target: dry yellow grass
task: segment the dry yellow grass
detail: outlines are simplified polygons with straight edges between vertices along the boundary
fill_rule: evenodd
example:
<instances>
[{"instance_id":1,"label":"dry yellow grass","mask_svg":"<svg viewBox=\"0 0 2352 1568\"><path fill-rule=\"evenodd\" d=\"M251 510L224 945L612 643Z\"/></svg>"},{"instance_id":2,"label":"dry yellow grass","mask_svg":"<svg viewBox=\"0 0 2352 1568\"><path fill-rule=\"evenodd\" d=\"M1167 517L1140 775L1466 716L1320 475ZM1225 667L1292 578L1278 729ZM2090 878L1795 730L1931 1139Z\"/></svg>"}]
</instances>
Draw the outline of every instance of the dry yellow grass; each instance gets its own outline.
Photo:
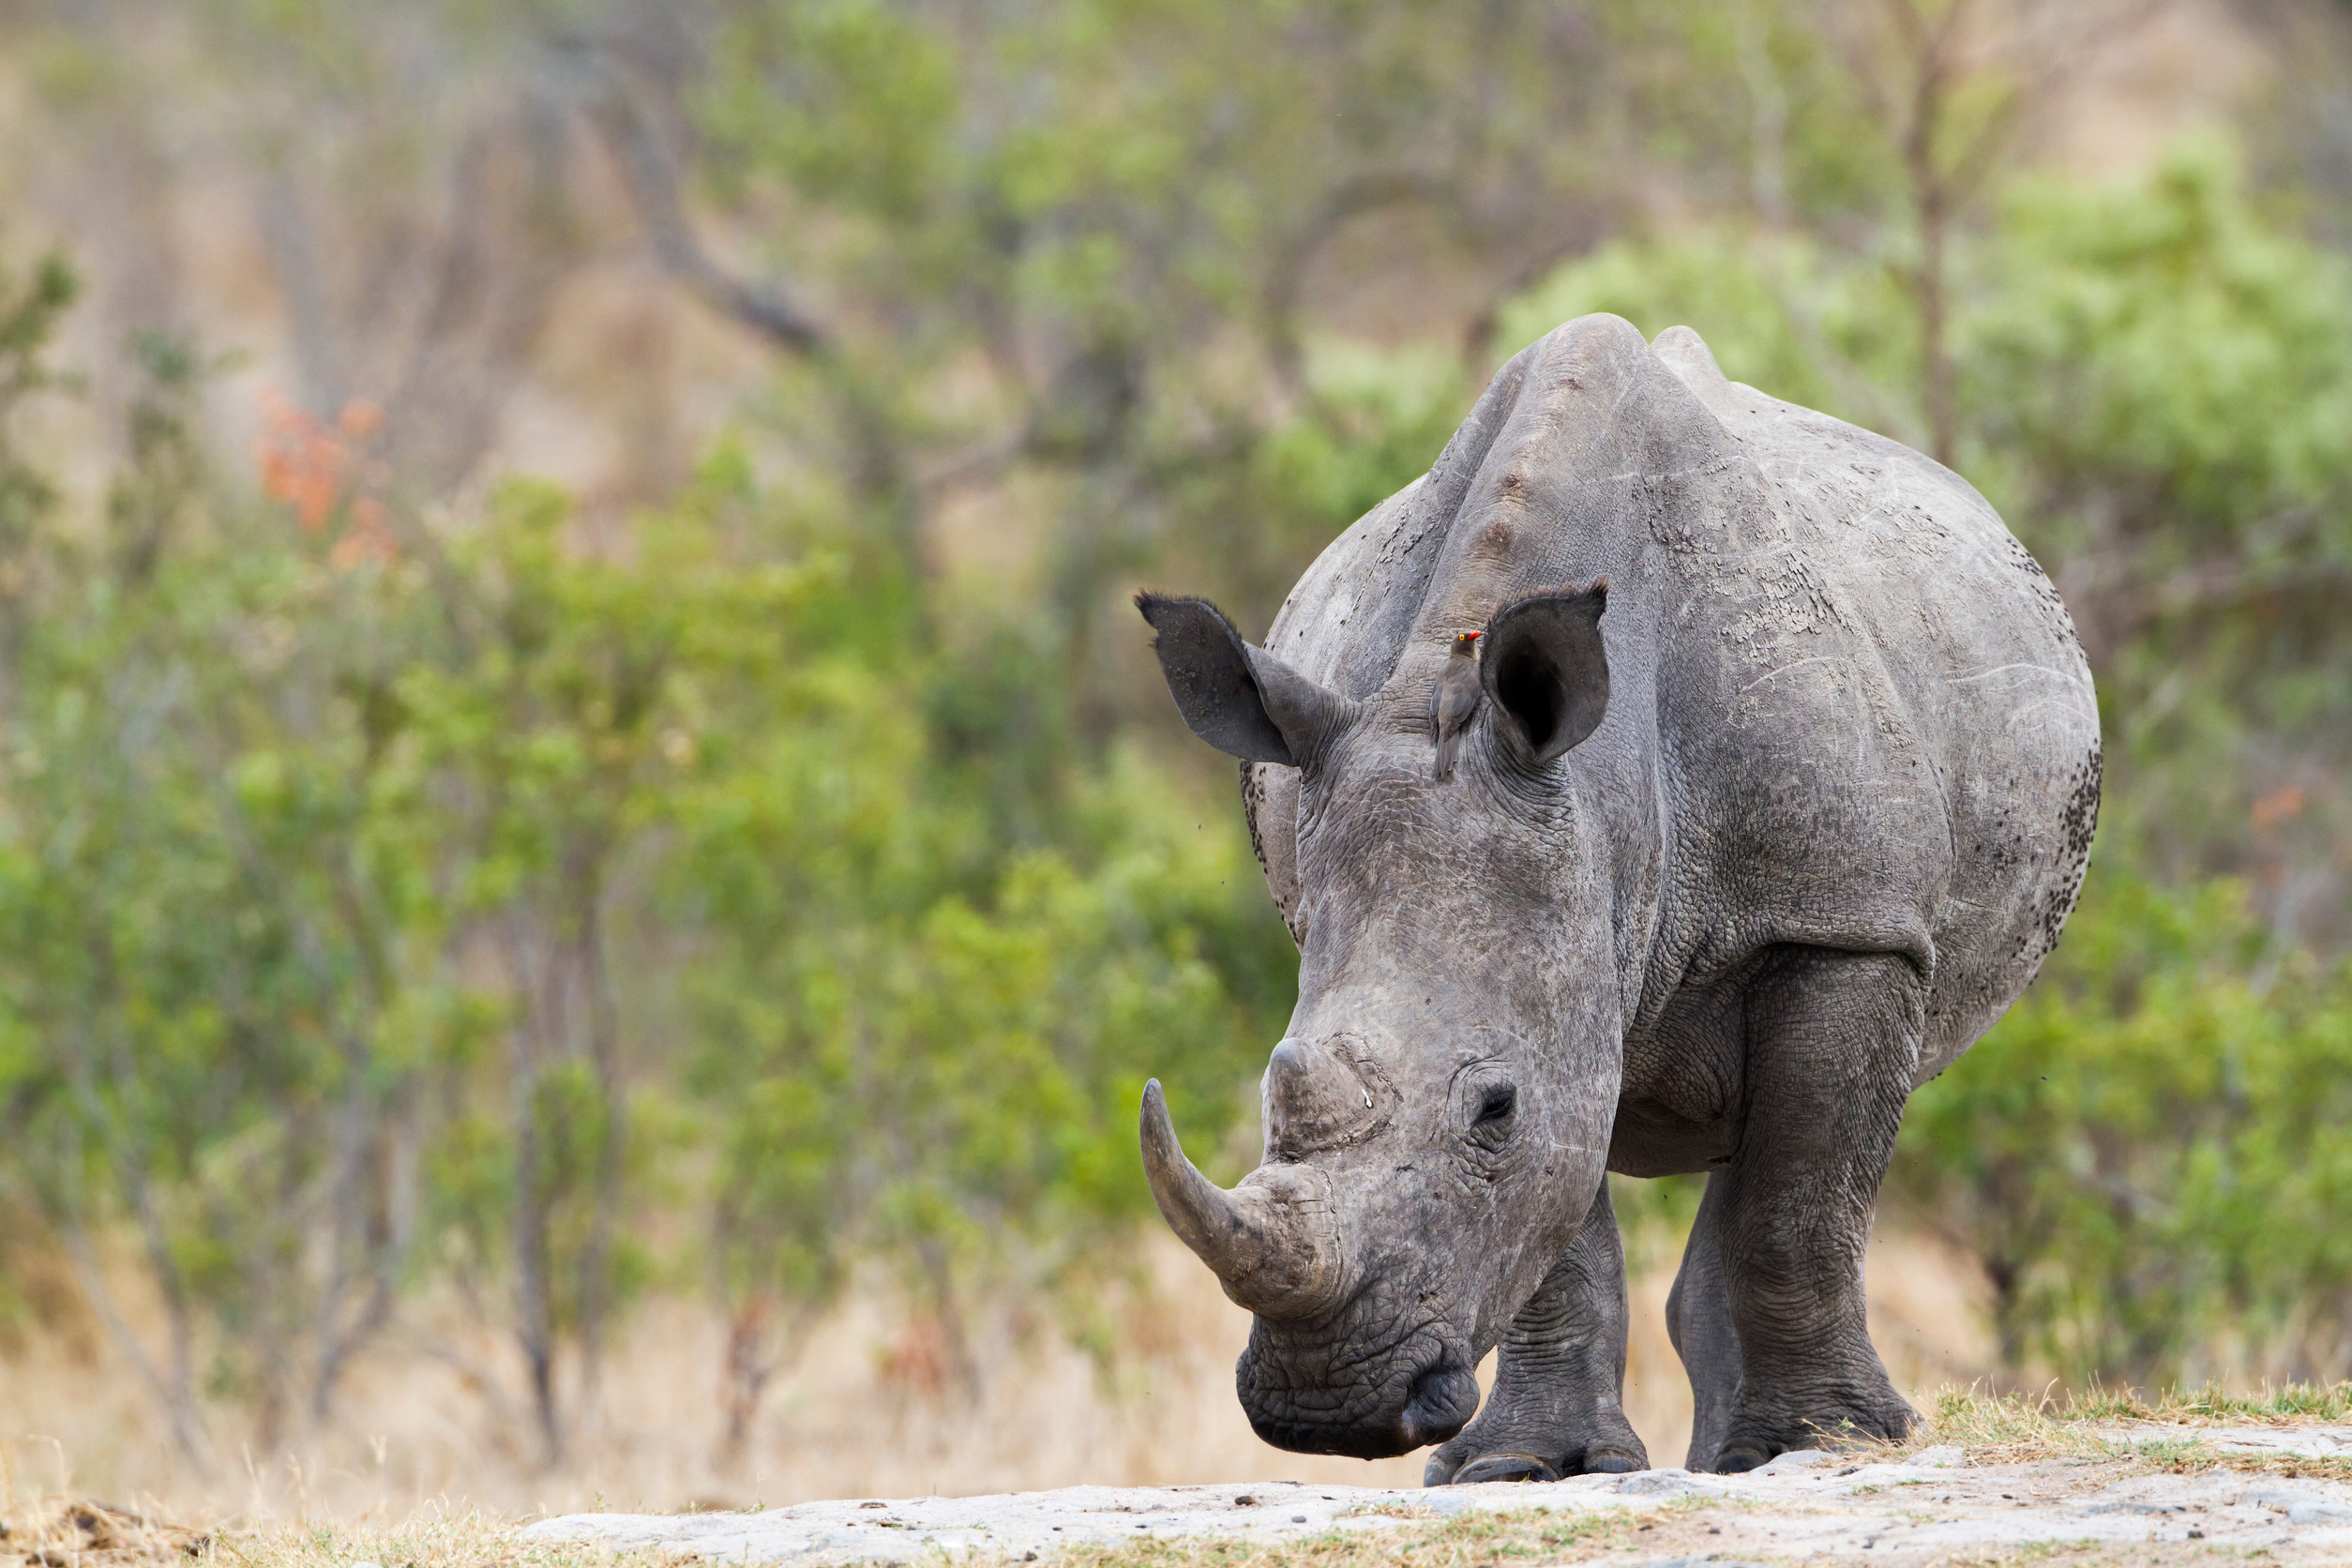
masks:
<instances>
[{"instance_id":1,"label":"dry yellow grass","mask_svg":"<svg viewBox=\"0 0 2352 1568\"><path fill-rule=\"evenodd\" d=\"M2099 1390L1988 1395L1976 1391L1946 1388L1924 1410L1927 1420L1905 1443L1882 1446L1889 1457L1944 1443L1965 1447L1973 1462L2005 1464L2057 1458L2097 1460L2177 1472L2215 1469L2352 1479L2352 1458L2222 1447L2197 1434L2202 1429L2255 1425L2277 1427L2352 1421L2352 1381L2329 1386L2297 1384L2239 1394L2218 1388L2170 1391L2157 1395ZM2184 1437L2125 1440L2134 1428L2188 1429Z\"/></svg>"},{"instance_id":2,"label":"dry yellow grass","mask_svg":"<svg viewBox=\"0 0 2352 1568\"><path fill-rule=\"evenodd\" d=\"M1008 1302L972 1316L974 1357L990 1371L974 1397L927 1379L922 1332L880 1293L864 1293L817 1326L797 1366L774 1388L740 1464L721 1457L723 1325L692 1302L656 1301L638 1313L612 1350L596 1408L580 1418L564 1465L538 1464L508 1347L420 1319L472 1364L471 1379L410 1338L391 1337L354 1370L331 1424L264 1452L234 1408L206 1409L212 1451L202 1467L177 1456L148 1396L101 1336L30 1341L0 1358L0 1458L15 1478L15 1496L103 1497L143 1513L198 1521L404 1520L426 1507L512 1517L599 1507L668 1510L841 1497L988 1493L1092 1482L1130 1485L1271 1479L1396 1486L1419 1482L1421 1456L1365 1463L1278 1453L1254 1438L1234 1399L1230 1374L1249 1320L1171 1240L1157 1234L1146 1244L1146 1287L1110 1303L1114 1351L1106 1364L1074 1349L1037 1303ZM1989 1364L1977 1286L1964 1268L1922 1243L1895 1236L1873 1248L1874 1328L1902 1386L1923 1390L1981 1376ZM1627 1409L1657 1464L1680 1464L1689 1430L1689 1392L1662 1324L1673 1259L1665 1247L1636 1247Z\"/></svg>"},{"instance_id":3,"label":"dry yellow grass","mask_svg":"<svg viewBox=\"0 0 2352 1568\"><path fill-rule=\"evenodd\" d=\"M247 1529L222 1530L200 1560L203 1568L354 1568L363 1563L406 1568L624 1568L675 1563L675 1559L651 1553L619 1553L581 1543L523 1540L519 1523L470 1510L454 1512L428 1509L397 1525L342 1525L272 1523ZM113 1568L188 1568L152 1560L146 1563L109 1565Z\"/></svg>"},{"instance_id":4,"label":"dry yellow grass","mask_svg":"<svg viewBox=\"0 0 2352 1568\"><path fill-rule=\"evenodd\" d=\"M212 1533L153 1518L104 1503L59 1499L38 1499L0 1513L0 1568L101 1568L170 1561L206 1555L214 1541Z\"/></svg>"},{"instance_id":5,"label":"dry yellow grass","mask_svg":"<svg viewBox=\"0 0 2352 1568\"><path fill-rule=\"evenodd\" d=\"M667 1560L652 1553L617 1553L592 1544L525 1539L523 1520L480 1510L426 1506L400 1517L248 1516L200 1532L102 1507L41 1498L7 1512L0 1538L0 1568L654 1568ZM1437 1519L1419 1507L1382 1508L1405 1522L1379 1533L1343 1530L1288 1539L1229 1540L1180 1536L1077 1545L1055 1558L1060 1568L1512 1568L1520 1563L1698 1557L1780 1516L1754 1514L1755 1503L1687 1497L1650 1510L1566 1515L1543 1511L1475 1513ZM2016 1466L2055 1459L2096 1464L2102 1485L2142 1473L2221 1467L2269 1472L2346 1474L2340 1463L2170 1445L2153 1450L2119 1445L2103 1434L2120 1423L2285 1425L2352 1418L2352 1385L2237 1395L2209 1391L2148 1399L2096 1394L2074 1399L1983 1395L1948 1389L1929 1402L1927 1425L1901 1451L1939 1444L1962 1444L1977 1464ZM1937 1568L2004 1568L2028 1562L2132 1563L2204 1560L2201 1546L2041 1542L1994 1549L1971 1548L1938 1560ZM972 1568L1013 1568L1012 1559L982 1553Z\"/></svg>"}]
</instances>

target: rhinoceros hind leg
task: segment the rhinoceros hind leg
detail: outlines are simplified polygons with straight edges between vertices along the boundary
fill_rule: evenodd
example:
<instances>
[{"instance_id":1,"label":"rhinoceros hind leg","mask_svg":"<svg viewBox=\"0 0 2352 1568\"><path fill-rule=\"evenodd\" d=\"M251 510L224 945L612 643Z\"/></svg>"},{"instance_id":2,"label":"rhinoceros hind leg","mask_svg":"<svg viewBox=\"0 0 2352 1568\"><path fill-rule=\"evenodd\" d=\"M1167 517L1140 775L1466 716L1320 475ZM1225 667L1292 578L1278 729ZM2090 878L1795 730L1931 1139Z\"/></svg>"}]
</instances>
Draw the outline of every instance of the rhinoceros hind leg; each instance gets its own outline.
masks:
<instances>
[{"instance_id":1,"label":"rhinoceros hind leg","mask_svg":"<svg viewBox=\"0 0 2352 1568\"><path fill-rule=\"evenodd\" d=\"M1666 1322L1671 1341L1690 1378L1694 1403L1693 1428L1684 1466L1694 1471L1712 1470L1727 1432L1741 1369L1740 1344L1726 1289L1717 1230L1725 1184L1719 1175L1710 1179L1666 1305Z\"/></svg>"},{"instance_id":2,"label":"rhinoceros hind leg","mask_svg":"<svg viewBox=\"0 0 2352 1568\"><path fill-rule=\"evenodd\" d=\"M1622 1248L1605 1181L1576 1237L1506 1333L1500 1350L1495 1389L1478 1417L1461 1433L1434 1451L1425 1471L1425 1485L1492 1481L1548 1481L1581 1473L1617 1473L1649 1468L1647 1453L1621 1409L1628 1326Z\"/></svg>"},{"instance_id":3,"label":"rhinoceros hind leg","mask_svg":"<svg viewBox=\"0 0 2352 1568\"><path fill-rule=\"evenodd\" d=\"M1746 1003L1746 1114L1736 1154L1710 1182L1699 1228L1712 1243L1721 1272L1720 1300L1738 1339L1736 1384L1709 1468L1725 1471L1751 1469L1782 1453L1852 1438L1900 1440L1917 1417L1893 1389L1867 1332L1862 1264L1873 1204L1894 1143L1923 1028L1925 985L1915 966L1902 956L1788 947L1775 952L1748 988ZM1682 1303L1685 1330L1701 1329L1713 1302L1695 1290ZM1697 1460L1708 1415L1704 1389L1692 1453Z\"/></svg>"}]
</instances>

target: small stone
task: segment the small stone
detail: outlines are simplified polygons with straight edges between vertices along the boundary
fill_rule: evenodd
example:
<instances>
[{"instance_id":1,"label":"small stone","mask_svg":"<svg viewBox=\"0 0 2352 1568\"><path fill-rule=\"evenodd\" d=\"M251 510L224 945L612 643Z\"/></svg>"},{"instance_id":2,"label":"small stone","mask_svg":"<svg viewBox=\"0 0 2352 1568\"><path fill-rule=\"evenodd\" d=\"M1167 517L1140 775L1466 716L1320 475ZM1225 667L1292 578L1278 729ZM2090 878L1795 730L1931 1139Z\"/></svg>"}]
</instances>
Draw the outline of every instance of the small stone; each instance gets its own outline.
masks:
<instances>
[{"instance_id":1,"label":"small stone","mask_svg":"<svg viewBox=\"0 0 2352 1568\"><path fill-rule=\"evenodd\" d=\"M1307 1515L1295 1515L1291 1516L1291 1522L1304 1524L1307 1522Z\"/></svg>"}]
</instances>

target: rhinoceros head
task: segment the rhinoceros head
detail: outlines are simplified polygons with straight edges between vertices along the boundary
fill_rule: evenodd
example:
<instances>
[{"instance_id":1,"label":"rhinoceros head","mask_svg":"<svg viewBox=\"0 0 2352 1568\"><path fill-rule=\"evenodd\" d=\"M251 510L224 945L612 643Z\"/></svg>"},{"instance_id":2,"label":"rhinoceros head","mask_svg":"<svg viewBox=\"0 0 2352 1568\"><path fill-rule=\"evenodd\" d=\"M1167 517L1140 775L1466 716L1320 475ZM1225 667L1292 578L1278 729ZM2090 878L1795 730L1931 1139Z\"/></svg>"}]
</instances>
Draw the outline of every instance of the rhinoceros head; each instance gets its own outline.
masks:
<instances>
[{"instance_id":1,"label":"rhinoceros head","mask_svg":"<svg viewBox=\"0 0 2352 1568\"><path fill-rule=\"evenodd\" d=\"M1171 693L1192 731L1231 756L1299 768L1297 861L1303 947L1298 1007L1263 1078L1264 1162L1230 1192L1213 1185L1182 1154L1155 1082L1146 1093L1141 1122L1145 1164L1163 1215L1257 1320L1236 1374L1242 1401L1260 1437L1284 1448L1376 1457L1445 1440L1470 1421L1479 1398L1473 1368L1568 1245L1600 1182L1618 1091L1618 1003L1604 861L1562 757L1602 720L1609 677L1599 629L1606 582L1515 598L1493 612L1479 641L1482 699L1452 778L1433 778L1430 697L1456 626L1440 627L1402 655L1387 683L1358 701L1328 689L1244 641L1214 607L1199 599L1139 596Z\"/></svg>"}]
</instances>

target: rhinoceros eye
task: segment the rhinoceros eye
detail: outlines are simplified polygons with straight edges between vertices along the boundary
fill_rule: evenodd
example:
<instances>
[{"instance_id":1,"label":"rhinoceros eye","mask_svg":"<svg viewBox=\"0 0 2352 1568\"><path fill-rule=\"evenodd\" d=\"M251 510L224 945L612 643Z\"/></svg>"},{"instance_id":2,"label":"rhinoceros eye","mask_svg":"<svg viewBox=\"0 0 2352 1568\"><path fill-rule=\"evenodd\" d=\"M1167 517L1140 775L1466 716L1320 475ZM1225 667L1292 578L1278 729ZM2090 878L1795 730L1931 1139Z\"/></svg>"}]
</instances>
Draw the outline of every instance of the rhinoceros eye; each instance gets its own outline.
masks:
<instances>
[{"instance_id":1,"label":"rhinoceros eye","mask_svg":"<svg viewBox=\"0 0 2352 1568\"><path fill-rule=\"evenodd\" d=\"M1509 1117L1515 1108L1516 1090L1511 1083L1492 1083L1484 1088L1475 1124L1485 1125L1500 1122Z\"/></svg>"}]
</instances>

